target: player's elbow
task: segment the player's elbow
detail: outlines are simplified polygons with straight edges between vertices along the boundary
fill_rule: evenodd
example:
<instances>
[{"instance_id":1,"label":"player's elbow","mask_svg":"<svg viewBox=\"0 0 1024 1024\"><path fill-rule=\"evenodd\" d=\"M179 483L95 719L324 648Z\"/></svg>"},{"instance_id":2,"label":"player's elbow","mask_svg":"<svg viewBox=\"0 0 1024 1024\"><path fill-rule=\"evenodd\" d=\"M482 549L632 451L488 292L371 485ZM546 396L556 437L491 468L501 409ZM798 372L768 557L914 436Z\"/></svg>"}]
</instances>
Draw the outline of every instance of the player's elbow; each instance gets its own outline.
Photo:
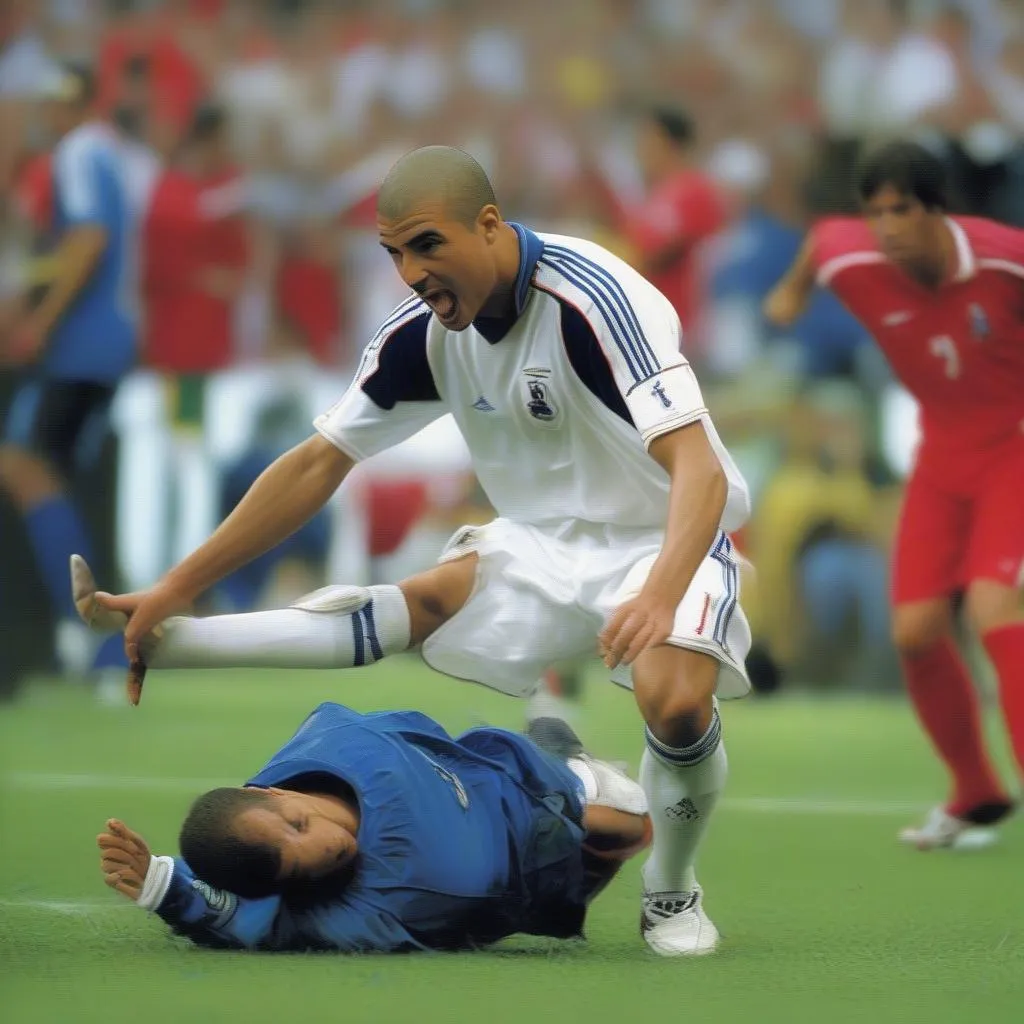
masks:
<instances>
[{"instance_id":1,"label":"player's elbow","mask_svg":"<svg viewBox=\"0 0 1024 1024\"><path fill-rule=\"evenodd\" d=\"M702 491L707 497L707 502L715 511L717 516L720 517L726 506L728 495L728 481L725 471L716 457L714 466L707 469L702 486Z\"/></svg>"}]
</instances>

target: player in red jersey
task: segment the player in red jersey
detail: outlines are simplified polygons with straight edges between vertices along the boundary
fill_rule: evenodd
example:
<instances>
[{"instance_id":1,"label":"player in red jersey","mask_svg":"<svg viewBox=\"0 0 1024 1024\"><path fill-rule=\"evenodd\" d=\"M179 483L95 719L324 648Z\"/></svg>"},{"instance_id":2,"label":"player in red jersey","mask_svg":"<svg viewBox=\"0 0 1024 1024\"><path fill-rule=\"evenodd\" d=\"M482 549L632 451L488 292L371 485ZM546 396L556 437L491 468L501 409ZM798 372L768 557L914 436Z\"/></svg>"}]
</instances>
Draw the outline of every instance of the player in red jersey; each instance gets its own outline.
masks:
<instances>
[{"instance_id":1,"label":"player in red jersey","mask_svg":"<svg viewBox=\"0 0 1024 1024\"><path fill-rule=\"evenodd\" d=\"M816 284L830 288L873 334L903 384L920 404L922 439L906 492L895 548L893 576L893 637L903 665L908 691L921 723L953 777L952 795L920 828L906 829L900 837L922 848L953 845L968 826L994 824L1013 808L986 751L976 693L953 641L954 603L960 599L998 674L1000 698L1017 763L1024 770L1024 258L1024 232L985 219L948 216L943 165L926 150L912 143L892 142L867 156L857 178L864 219L827 219L815 225L794 265L766 301L765 313L773 322L788 323L799 314Z\"/></svg>"}]
</instances>

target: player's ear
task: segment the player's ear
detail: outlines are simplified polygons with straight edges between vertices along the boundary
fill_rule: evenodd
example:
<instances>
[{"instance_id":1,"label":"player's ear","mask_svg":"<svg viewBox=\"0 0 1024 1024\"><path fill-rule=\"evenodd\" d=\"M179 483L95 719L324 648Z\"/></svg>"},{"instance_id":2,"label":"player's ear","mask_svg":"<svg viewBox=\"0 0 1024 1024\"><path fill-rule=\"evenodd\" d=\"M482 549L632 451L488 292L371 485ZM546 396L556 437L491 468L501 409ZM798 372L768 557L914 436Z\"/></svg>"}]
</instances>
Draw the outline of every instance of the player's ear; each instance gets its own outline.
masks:
<instances>
[{"instance_id":1,"label":"player's ear","mask_svg":"<svg viewBox=\"0 0 1024 1024\"><path fill-rule=\"evenodd\" d=\"M502 223L502 218L498 209L494 204L486 204L477 215L476 225L477 229L485 238L490 243L497 237L498 229Z\"/></svg>"}]
</instances>

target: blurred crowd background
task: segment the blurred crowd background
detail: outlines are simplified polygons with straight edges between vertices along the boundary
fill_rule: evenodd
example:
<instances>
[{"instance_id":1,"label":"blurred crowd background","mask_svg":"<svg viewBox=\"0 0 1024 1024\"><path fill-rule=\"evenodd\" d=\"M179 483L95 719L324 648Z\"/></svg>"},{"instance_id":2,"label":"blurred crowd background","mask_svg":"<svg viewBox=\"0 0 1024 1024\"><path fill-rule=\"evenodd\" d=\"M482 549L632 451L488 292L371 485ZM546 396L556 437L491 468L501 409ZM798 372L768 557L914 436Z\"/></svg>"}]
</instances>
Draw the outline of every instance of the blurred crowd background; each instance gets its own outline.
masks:
<instances>
[{"instance_id":1,"label":"blurred crowd background","mask_svg":"<svg viewBox=\"0 0 1024 1024\"><path fill-rule=\"evenodd\" d=\"M803 231L815 217L854 210L851 177L861 146L894 133L919 139L947 160L959 209L1024 225L1024 0L520 0L512 5L491 0L6 0L0 10L0 347L35 289L45 288L52 136L43 113L56 62L71 59L94 69L99 115L115 126L138 228L142 314L138 368L120 383L109 422L77 450L72 484L96 533L105 585L143 587L204 537L272 457L308 433L311 416L339 396L376 325L403 296L402 285L375 242L374 188L396 156L418 144L449 143L471 151L492 175L504 214L538 229L592 237L631 261L665 288L686 322L686 355L695 364L720 431L750 479L757 511L738 542L759 569L744 598L758 638L759 670L771 661L794 684L885 689L895 684L887 633L887 550L915 437L914 409L859 326L824 293L791 331L769 330L759 305L798 250ZM285 601L325 581L389 579L429 563L452 528L490 514L469 473L460 438L446 424L378 459L289 545L218 587L207 610L243 609ZM8 685L24 671L61 668L56 624L13 503L0 494L0 673ZM707 203L681 217L665 183L684 175L708 189ZM0 412L5 412L24 367L0 367ZM675 232L682 259L651 261L649 238L670 243Z\"/></svg>"}]
</instances>

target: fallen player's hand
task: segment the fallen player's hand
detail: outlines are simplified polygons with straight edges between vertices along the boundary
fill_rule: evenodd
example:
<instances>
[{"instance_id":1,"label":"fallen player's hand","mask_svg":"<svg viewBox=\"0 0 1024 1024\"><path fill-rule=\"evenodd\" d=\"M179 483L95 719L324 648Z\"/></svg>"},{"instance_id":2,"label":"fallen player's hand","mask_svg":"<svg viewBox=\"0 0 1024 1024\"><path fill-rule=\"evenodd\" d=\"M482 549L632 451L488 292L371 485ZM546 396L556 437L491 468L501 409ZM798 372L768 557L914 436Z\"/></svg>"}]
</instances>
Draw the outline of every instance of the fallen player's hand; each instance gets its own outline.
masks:
<instances>
[{"instance_id":1,"label":"fallen player's hand","mask_svg":"<svg viewBox=\"0 0 1024 1024\"><path fill-rule=\"evenodd\" d=\"M97 836L97 844L101 851L101 868L105 884L133 900L139 900L150 864L152 854L143 838L116 819L109 819L106 824L106 831Z\"/></svg>"},{"instance_id":2,"label":"fallen player's hand","mask_svg":"<svg viewBox=\"0 0 1024 1024\"><path fill-rule=\"evenodd\" d=\"M607 668L612 669L621 663L629 666L643 651L664 643L672 633L677 605L662 598L642 593L621 605L612 616L599 637L599 652Z\"/></svg>"}]
</instances>

